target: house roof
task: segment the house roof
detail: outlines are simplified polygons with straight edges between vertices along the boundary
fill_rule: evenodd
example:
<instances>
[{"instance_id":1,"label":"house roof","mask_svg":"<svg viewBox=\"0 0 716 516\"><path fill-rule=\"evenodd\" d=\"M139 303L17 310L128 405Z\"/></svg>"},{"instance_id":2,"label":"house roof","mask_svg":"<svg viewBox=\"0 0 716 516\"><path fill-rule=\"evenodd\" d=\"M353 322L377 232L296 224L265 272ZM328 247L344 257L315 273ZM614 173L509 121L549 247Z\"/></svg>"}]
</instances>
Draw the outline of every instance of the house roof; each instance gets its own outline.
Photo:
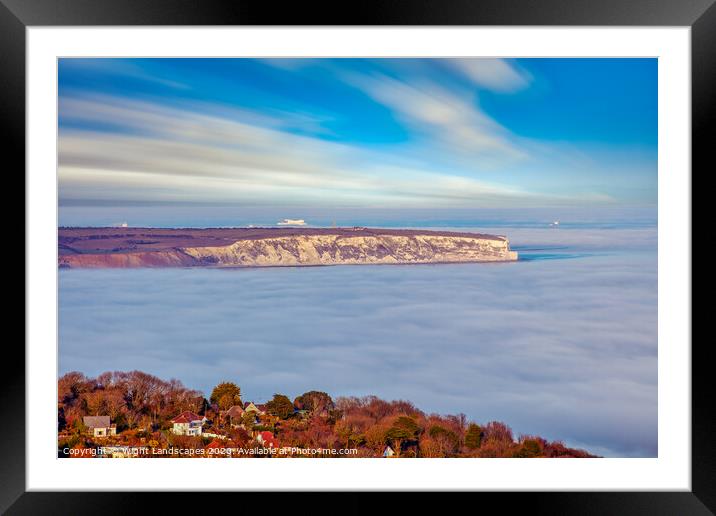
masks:
<instances>
[{"instance_id":1,"label":"house roof","mask_svg":"<svg viewBox=\"0 0 716 516\"><path fill-rule=\"evenodd\" d=\"M224 412L224 414L230 417L239 417L245 412L243 408L242 407L238 405L234 405Z\"/></svg>"},{"instance_id":2,"label":"house roof","mask_svg":"<svg viewBox=\"0 0 716 516\"><path fill-rule=\"evenodd\" d=\"M252 402L246 402L244 405L244 409L247 410L251 409L260 412L265 412L265 404L255 404Z\"/></svg>"},{"instance_id":3,"label":"house roof","mask_svg":"<svg viewBox=\"0 0 716 516\"><path fill-rule=\"evenodd\" d=\"M91 429L98 428L105 428L110 427L110 416L84 416L83 421L84 425Z\"/></svg>"},{"instance_id":4,"label":"house roof","mask_svg":"<svg viewBox=\"0 0 716 516\"><path fill-rule=\"evenodd\" d=\"M190 423L194 421L203 420L203 417L193 413L194 412L186 411L180 414L173 419L172 418L172 423Z\"/></svg>"}]
</instances>

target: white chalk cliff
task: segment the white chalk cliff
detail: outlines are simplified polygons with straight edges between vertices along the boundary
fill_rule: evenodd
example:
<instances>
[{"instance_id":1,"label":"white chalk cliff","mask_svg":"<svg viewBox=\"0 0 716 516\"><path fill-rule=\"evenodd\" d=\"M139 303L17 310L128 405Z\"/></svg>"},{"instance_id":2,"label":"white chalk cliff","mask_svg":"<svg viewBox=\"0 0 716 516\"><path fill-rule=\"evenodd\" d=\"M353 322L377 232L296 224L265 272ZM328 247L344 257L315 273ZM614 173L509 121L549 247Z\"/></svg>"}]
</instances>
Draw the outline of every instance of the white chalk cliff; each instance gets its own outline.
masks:
<instances>
[{"instance_id":1,"label":"white chalk cliff","mask_svg":"<svg viewBox=\"0 0 716 516\"><path fill-rule=\"evenodd\" d=\"M461 236L434 236L430 235L400 236L391 235L374 236L309 235L238 241L228 246L183 248L183 252L205 265L226 266L292 266L380 264L439 263L509 261L517 259L517 253L509 249L509 242L505 237L477 238Z\"/></svg>"}]
</instances>

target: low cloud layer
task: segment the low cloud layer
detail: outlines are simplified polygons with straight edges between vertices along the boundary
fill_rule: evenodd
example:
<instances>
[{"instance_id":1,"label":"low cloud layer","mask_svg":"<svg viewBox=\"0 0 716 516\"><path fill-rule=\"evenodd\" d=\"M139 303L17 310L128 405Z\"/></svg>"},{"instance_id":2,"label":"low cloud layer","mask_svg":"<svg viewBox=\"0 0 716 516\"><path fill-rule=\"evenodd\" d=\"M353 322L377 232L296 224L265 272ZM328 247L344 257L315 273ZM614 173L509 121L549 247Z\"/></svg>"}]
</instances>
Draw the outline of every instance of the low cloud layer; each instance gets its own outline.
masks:
<instances>
[{"instance_id":1,"label":"low cloud layer","mask_svg":"<svg viewBox=\"0 0 716 516\"><path fill-rule=\"evenodd\" d=\"M526 250L551 248L552 258L506 264L429 265L231 270L144 270L60 271L60 374L75 369L93 375L106 370L140 369L165 378L174 377L206 393L221 379L239 382L247 399L265 400L278 391L293 396L314 388L336 395L374 394L390 399L408 399L427 412L464 413L476 421L504 420L518 432L535 433L612 456L657 456L657 300L655 230L510 231L513 245Z\"/></svg>"}]
</instances>

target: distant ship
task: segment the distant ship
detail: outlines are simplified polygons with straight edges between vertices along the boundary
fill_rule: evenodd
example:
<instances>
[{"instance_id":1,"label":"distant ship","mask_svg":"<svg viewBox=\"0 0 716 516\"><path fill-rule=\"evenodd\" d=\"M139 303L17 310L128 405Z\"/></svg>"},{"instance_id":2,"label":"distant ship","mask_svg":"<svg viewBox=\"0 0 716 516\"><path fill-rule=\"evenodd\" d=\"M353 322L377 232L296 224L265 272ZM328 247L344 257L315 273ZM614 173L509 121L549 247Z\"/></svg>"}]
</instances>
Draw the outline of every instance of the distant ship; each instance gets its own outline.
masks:
<instances>
[{"instance_id":1,"label":"distant ship","mask_svg":"<svg viewBox=\"0 0 716 516\"><path fill-rule=\"evenodd\" d=\"M283 219L283 220L277 223L277 225L281 226L296 225L301 226L306 225L306 224L305 220L301 219Z\"/></svg>"},{"instance_id":2,"label":"distant ship","mask_svg":"<svg viewBox=\"0 0 716 516\"><path fill-rule=\"evenodd\" d=\"M558 221L554 221L549 225L553 227L559 226L560 222Z\"/></svg>"}]
</instances>

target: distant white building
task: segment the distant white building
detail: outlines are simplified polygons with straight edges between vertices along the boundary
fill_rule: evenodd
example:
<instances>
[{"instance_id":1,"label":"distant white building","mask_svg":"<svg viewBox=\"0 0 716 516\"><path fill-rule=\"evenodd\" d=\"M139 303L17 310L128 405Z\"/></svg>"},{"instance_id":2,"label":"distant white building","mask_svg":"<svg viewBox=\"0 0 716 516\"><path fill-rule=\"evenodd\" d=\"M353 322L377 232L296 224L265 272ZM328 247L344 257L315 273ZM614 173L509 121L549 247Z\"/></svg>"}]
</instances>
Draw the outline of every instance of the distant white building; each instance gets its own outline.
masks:
<instances>
[{"instance_id":1,"label":"distant white building","mask_svg":"<svg viewBox=\"0 0 716 516\"><path fill-rule=\"evenodd\" d=\"M296 225L301 226L306 225L306 224L305 220L301 219L283 219L283 220L277 223L277 225L281 226L286 225Z\"/></svg>"},{"instance_id":2,"label":"distant white building","mask_svg":"<svg viewBox=\"0 0 716 516\"><path fill-rule=\"evenodd\" d=\"M177 435L199 436L202 435L202 426L208 420L204 417L193 413L189 411L185 411L180 414L170 421L173 423L172 432Z\"/></svg>"}]
</instances>

